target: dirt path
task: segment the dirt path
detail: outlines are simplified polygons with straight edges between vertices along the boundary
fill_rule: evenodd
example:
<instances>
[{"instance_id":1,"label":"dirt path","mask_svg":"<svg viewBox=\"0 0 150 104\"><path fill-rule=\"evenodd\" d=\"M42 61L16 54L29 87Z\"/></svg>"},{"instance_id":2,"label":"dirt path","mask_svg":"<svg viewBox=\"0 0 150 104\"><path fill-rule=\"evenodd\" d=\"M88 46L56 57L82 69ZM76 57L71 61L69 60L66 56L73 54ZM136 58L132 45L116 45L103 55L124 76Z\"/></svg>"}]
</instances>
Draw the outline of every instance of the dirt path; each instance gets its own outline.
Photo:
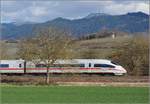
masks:
<instances>
[{"instance_id":1,"label":"dirt path","mask_svg":"<svg viewBox=\"0 0 150 104\"><path fill-rule=\"evenodd\" d=\"M58 85L65 86L111 86L126 87L149 87L150 84L146 82L141 82L143 83L137 82L133 82L135 83L131 82L133 83L125 82L104 82L106 83L102 82L57 82Z\"/></svg>"}]
</instances>

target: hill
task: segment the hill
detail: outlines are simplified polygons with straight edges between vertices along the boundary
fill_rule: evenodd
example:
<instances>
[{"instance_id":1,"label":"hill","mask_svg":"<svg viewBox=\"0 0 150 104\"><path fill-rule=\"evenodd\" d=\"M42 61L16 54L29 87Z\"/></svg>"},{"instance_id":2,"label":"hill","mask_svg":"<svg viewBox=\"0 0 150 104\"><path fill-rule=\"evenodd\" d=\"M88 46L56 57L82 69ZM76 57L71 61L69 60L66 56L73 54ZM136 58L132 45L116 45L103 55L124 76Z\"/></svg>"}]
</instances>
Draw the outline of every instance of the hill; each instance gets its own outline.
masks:
<instances>
[{"instance_id":1,"label":"hill","mask_svg":"<svg viewBox=\"0 0 150 104\"><path fill-rule=\"evenodd\" d=\"M106 58L110 55L115 51L121 49L124 45L128 44L129 40L132 39L132 36L124 35L126 36L118 36L114 39L113 39L110 37L102 38L98 38L86 40L79 40L75 41L74 53L74 57L77 58ZM0 46L1 50L3 53L4 54L0 56L6 56L6 59L14 59L18 58L17 52L19 47L19 40L18 43L10 43L6 41L0 41Z\"/></svg>"},{"instance_id":2,"label":"hill","mask_svg":"<svg viewBox=\"0 0 150 104\"><path fill-rule=\"evenodd\" d=\"M76 42L78 49L76 49L77 56L76 54L75 57L82 58L90 59L93 58L100 58L100 59L102 58L107 59L108 57L109 56L114 52L121 49L126 45L130 43L129 42L132 38L132 36L124 35L126 36L118 36L114 39L113 39L110 37L102 38L98 38L86 40L81 40Z\"/></svg>"},{"instance_id":3,"label":"hill","mask_svg":"<svg viewBox=\"0 0 150 104\"><path fill-rule=\"evenodd\" d=\"M2 39L17 39L26 37L30 37L34 30L40 27L49 27L49 26L61 28L71 32L75 37L81 37L81 36L97 32L104 29L112 30L116 30L130 33L143 32L147 32L149 28L149 15L146 14L141 12L137 12L133 13L129 13L121 15L112 15L101 13L94 13L90 14L84 18L71 20L60 17L53 20L42 23L27 23L18 25L14 23L5 23L1 24L1 35Z\"/></svg>"}]
</instances>

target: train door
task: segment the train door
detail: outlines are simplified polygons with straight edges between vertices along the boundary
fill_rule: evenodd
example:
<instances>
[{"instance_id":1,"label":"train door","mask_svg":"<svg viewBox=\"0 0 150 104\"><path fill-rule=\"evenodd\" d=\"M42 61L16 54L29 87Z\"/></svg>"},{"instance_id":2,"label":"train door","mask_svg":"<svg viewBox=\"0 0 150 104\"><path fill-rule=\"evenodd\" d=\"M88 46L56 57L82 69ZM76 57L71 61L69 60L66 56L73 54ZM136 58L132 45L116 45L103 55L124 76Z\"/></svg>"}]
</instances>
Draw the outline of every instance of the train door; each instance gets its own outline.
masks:
<instances>
[{"instance_id":1,"label":"train door","mask_svg":"<svg viewBox=\"0 0 150 104\"><path fill-rule=\"evenodd\" d=\"M91 63L89 63L89 68L91 68Z\"/></svg>"},{"instance_id":2,"label":"train door","mask_svg":"<svg viewBox=\"0 0 150 104\"><path fill-rule=\"evenodd\" d=\"M94 63L91 63L91 61L88 65L89 68L94 68Z\"/></svg>"},{"instance_id":3,"label":"train door","mask_svg":"<svg viewBox=\"0 0 150 104\"><path fill-rule=\"evenodd\" d=\"M88 73L91 73L91 69L92 65L91 63L88 64L89 70L88 68Z\"/></svg>"}]
</instances>

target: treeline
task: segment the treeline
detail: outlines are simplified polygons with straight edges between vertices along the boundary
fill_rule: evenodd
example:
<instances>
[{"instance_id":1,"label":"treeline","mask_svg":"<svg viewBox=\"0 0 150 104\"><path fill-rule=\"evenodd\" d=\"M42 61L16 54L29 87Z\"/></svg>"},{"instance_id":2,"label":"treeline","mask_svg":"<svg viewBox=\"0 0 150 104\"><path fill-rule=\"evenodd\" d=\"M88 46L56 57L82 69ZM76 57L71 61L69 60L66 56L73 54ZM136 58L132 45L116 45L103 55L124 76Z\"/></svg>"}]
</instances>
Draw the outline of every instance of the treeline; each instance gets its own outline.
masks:
<instances>
[{"instance_id":1,"label":"treeline","mask_svg":"<svg viewBox=\"0 0 150 104\"><path fill-rule=\"evenodd\" d=\"M84 36L84 35L78 39L82 40L93 39L98 38L102 38L111 37L122 36L129 35L129 33L119 31L115 30L110 30L104 29L100 31L98 31L98 32L87 35Z\"/></svg>"},{"instance_id":2,"label":"treeline","mask_svg":"<svg viewBox=\"0 0 150 104\"><path fill-rule=\"evenodd\" d=\"M116 61L117 62L125 67L130 75L149 75L149 43L148 38L150 37L142 36L135 36L134 38L133 36L133 40L132 38L127 45L123 46L124 47L120 50L118 50L111 55L107 57L109 58Z\"/></svg>"}]
</instances>

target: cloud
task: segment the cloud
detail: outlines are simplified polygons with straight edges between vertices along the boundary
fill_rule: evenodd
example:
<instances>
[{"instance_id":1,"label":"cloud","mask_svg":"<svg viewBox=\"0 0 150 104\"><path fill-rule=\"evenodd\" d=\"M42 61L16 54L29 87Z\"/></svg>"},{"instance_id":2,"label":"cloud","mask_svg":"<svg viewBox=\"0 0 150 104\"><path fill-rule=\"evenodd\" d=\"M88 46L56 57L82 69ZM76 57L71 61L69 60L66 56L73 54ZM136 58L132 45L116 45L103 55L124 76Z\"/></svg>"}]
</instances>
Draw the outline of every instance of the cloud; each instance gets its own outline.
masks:
<instances>
[{"instance_id":1,"label":"cloud","mask_svg":"<svg viewBox=\"0 0 150 104\"><path fill-rule=\"evenodd\" d=\"M140 10L148 14L149 14L149 4L145 3L138 3L140 4L136 5L136 11L139 11Z\"/></svg>"},{"instance_id":2,"label":"cloud","mask_svg":"<svg viewBox=\"0 0 150 104\"><path fill-rule=\"evenodd\" d=\"M106 13L113 14L124 14L130 12L134 12L141 11L145 13L149 14L149 3L146 1L135 1L137 0L133 1L135 0L127 1L126 1L117 0L113 1L106 6L104 6L104 10Z\"/></svg>"},{"instance_id":3,"label":"cloud","mask_svg":"<svg viewBox=\"0 0 150 104\"><path fill-rule=\"evenodd\" d=\"M44 7L31 7L31 14L34 16L43 16L47 14L47 9Z\"/></svg>"},{"instance_id":4,"label":"cloud","mask_svg":"<svg viewBox=\"0 0 150 104\"><path fill-rule=\"evenodd\" d=\"M23 22L27 21L36 22L42 22L47 21L53 19L57 17L62 17L72 19L84 17L90 13L102 12L110 14L123 14L129 12L134 12L141 11L145 13L149 14L149 5L148 1L122 1L118 0L106 1L56 1L44 1L34 0L30 1L26 0L19 1L19 0L10 1L6 1L2 0L1 3L1 21L4 22Z\"/></svg>"}]
</instances>

